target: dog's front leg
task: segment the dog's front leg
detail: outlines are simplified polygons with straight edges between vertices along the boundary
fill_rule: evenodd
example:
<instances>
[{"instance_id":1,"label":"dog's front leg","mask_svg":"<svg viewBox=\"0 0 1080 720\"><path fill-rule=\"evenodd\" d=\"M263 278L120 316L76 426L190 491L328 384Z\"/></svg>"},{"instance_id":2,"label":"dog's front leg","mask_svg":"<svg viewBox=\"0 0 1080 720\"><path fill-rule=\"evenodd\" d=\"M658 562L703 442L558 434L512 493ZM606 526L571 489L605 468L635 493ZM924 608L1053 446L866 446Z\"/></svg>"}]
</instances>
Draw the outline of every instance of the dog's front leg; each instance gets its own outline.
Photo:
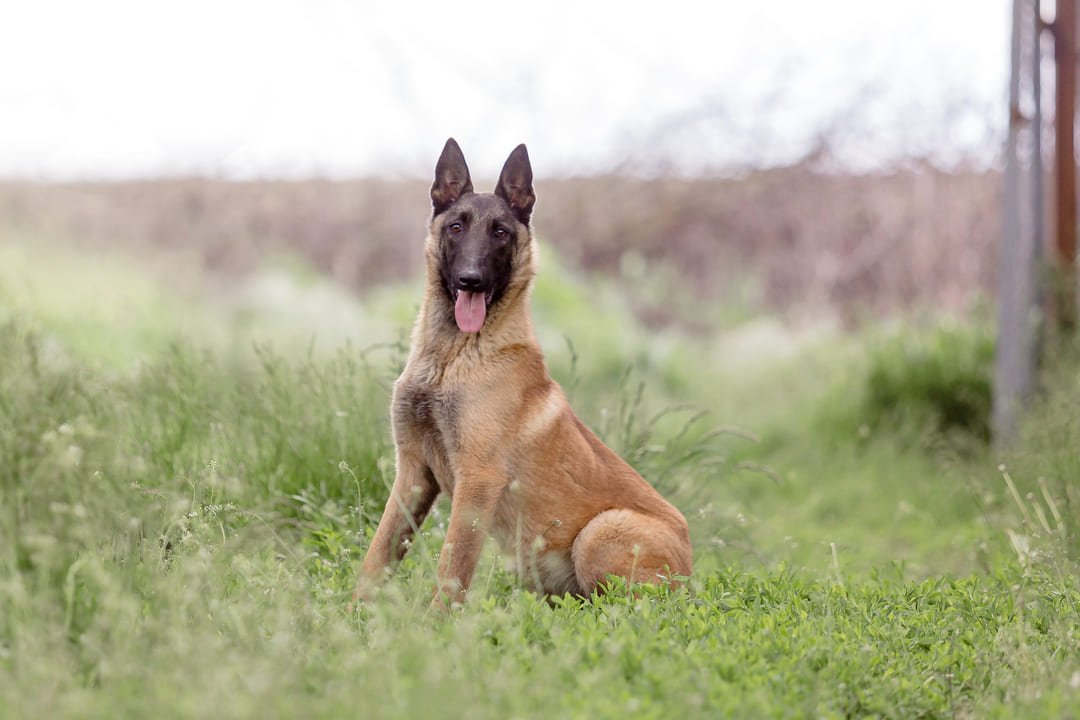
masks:
<instances>
[{"instance_id":1,"label":"dog's front leg","mask_svg":"<svg viewBox=\"0 0 1080 720\"><path fill-rule=\"evenodd\" d=\"M476 474L461 472L453 494L451 511L447 533L440 555L438 570L438 584L432 606L444 610L456 603L464 603L479 556L493 520L496 508L505 486L505 480L489 471Z\"/></svg>"},{"instance_id":2,"label":"dog's front leg","mask_svg":"<svg viewBox=\"0 0 1080 720\"><path fill-rule=\"evenodd\" d=\"M368 597L389 566L402 559L407 549L409 540L427 515L439 492L439 488L431 471L417 455L399 447L396 454L396 471L395 480L374 537L363 561L353 596L353 603Z\"/></svg>"}]
</instances>

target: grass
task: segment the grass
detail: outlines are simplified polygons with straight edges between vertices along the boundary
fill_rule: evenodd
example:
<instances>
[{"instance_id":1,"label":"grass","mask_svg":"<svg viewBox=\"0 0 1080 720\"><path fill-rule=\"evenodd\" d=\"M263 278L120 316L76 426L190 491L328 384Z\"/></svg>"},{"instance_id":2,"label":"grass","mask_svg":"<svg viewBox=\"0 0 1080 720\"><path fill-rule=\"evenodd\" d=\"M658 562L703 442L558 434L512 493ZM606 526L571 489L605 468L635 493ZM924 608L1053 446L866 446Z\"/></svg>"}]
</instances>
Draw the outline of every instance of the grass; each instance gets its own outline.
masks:
<instances>
[{"instance_id":1,"label":"grass","mask_svg":"<svg viewBox=\"0 0 1080 720\"><path fill-rule=\"evenodd\" d=\"M553 367L583 417L682 508L691 522L697 569L688 589L626 588L617 583L602 599L545 601L522 590L491 547L481 560L473 601L450 619L426 612L447 511L438 505L395 577L376 601L351 614L345 609L357 566L377 521L393 473L386 417L388 387L403 357L398 334L309 350L295 344L295 327L267 336L273 314L229 313L168 295L155 307L158 333L142 333L84 289L46 302L24 288L62 282L28 261L21 289L5 280L7 310L0 321L0 704L0 717L249 717L667 717L1062 717L1080 711L1080 583L1076 578L1077 427L1071 411L1080 395L1071 363L1051 379L1047 400L1033 411L1021 446L1003 458L984 445L978 423L940 424L951 390L968 399L985 372L983 332L977 324L902 329L869 345L859 336L807 336L791 350L757 326L757 363L732 358L733 337L654 336L637 327L603 287L588 295L571 273L537 288L540 327L569 327L570 337L544 336ZM407 306L407 287L355 311L364 333ZM134 302L158 289L139 280L120 288ZM108 339L113 332L137 351L127 365ZM205 337L186 338L193 318L208 327ZM587 314L602 320L595 334L579 321ZM101 330L95 337L71 328L87 324ZM909 354L879 350L903 342Z\"/></svg>"}]
</instances>

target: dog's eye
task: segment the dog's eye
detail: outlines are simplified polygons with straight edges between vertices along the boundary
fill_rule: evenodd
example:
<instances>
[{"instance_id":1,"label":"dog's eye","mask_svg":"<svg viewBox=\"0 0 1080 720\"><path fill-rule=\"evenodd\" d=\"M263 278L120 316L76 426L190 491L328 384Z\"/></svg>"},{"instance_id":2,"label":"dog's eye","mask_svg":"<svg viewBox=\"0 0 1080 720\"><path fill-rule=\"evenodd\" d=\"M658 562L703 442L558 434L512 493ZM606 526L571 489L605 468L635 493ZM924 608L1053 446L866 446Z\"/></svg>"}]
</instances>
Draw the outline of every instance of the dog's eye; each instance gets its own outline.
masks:
<instances>
[{"instance_id":1,"label":"dog's eye","mask_svg":"<svg viewBox=\"0 0 1080 720\"><path fill-rule=\"evenodd\" d=\"M460 222L456 222L449 225L450 231L456 234L462 232L463 226Z\"/></svg>"},{"instance_id":2,"label":"dog's eye","mask_svg":"<svg viewBox=\"0 0 1080 720\"><path fill-rule=\"evenodd\" d=\"M504 228L500 226L496 226L494 230L493 234L495 238L500 239L505 239L508 235L508 231Z\"/></svg>"}]
</instances>

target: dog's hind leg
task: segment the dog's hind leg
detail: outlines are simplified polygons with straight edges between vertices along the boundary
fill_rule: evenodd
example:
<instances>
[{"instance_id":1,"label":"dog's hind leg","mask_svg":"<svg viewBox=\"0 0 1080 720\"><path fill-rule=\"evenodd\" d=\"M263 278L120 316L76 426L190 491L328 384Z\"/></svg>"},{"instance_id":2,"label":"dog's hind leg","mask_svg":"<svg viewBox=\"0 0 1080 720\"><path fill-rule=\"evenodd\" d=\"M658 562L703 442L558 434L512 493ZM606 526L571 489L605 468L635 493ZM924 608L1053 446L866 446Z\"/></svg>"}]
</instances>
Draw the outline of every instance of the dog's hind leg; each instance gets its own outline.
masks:
<instances>
[{"instance_id":1,"label":"dog's hind leg","mask_svg":"<svg viewBox=\"0 0 1080 720\"><path fill-rule=\"evenodd\" d=\"M655 583L673 580L674 576L689 576L693 567L688 531L683 518L675 512L670 523L629 509L613 509L602 512L585 525L573 543L572 554L578 583L585 594L590 594L599 588L609 575L621 576L632 582L648 582Z\"/></svg>"},{"instance_id":2,"label":"dog's hind leg","mask_svg":"<svg viewBox=\"0 0 1080 720\"><path fill-rule=\"evenodd\" d=\"M365 598L382 577L387 568L401 559L407 550L409 540L427 515L439 493L439 487L431 470L418 459L399 450L397 456L397 467L395 480L374 537L363 560L352 602Z\"/></svg>"}]
</instances>

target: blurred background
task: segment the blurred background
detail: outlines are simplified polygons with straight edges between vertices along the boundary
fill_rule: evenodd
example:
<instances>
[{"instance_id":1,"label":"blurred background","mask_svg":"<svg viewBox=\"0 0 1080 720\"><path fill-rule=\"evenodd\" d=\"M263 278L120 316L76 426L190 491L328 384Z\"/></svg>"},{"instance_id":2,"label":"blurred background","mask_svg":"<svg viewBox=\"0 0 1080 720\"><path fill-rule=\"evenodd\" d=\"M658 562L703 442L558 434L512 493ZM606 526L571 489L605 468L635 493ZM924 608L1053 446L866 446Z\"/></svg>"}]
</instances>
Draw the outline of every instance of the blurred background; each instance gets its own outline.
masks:
<instances>
[{"instance_id":1,"label":"blurred background","mask_svg":"<svg viewBox=\"0 0 1080 720\"><path fill-rule=\"evenodd\" d=\"M1003 0L870 4L857 1L686 4L663 10L644 3L554 3L531 9L498 3L196 2L176 5L106 0L95 4L49 1L12 6L0 30L0 237L8 247L6 284L19 283L65 259L75 262L120 254L155 283L189 283L178 291L293 313L309 307L311 334L349 333L340 309L312 307L325 294L333 307L342 293L363 304L374 290L416 277L429 205L425 191L445 137L461 142L480 189L489 189L507 152L519 141L529 145L540 195L534 226L565 272L603 276L642 324L710 334L764 315L794 323L851 323L900 311L967 312L987 297L994 276L1008 68L1009 5ZM86 312L100 299L78 301Z\"/></svg>"}]
</instances>

